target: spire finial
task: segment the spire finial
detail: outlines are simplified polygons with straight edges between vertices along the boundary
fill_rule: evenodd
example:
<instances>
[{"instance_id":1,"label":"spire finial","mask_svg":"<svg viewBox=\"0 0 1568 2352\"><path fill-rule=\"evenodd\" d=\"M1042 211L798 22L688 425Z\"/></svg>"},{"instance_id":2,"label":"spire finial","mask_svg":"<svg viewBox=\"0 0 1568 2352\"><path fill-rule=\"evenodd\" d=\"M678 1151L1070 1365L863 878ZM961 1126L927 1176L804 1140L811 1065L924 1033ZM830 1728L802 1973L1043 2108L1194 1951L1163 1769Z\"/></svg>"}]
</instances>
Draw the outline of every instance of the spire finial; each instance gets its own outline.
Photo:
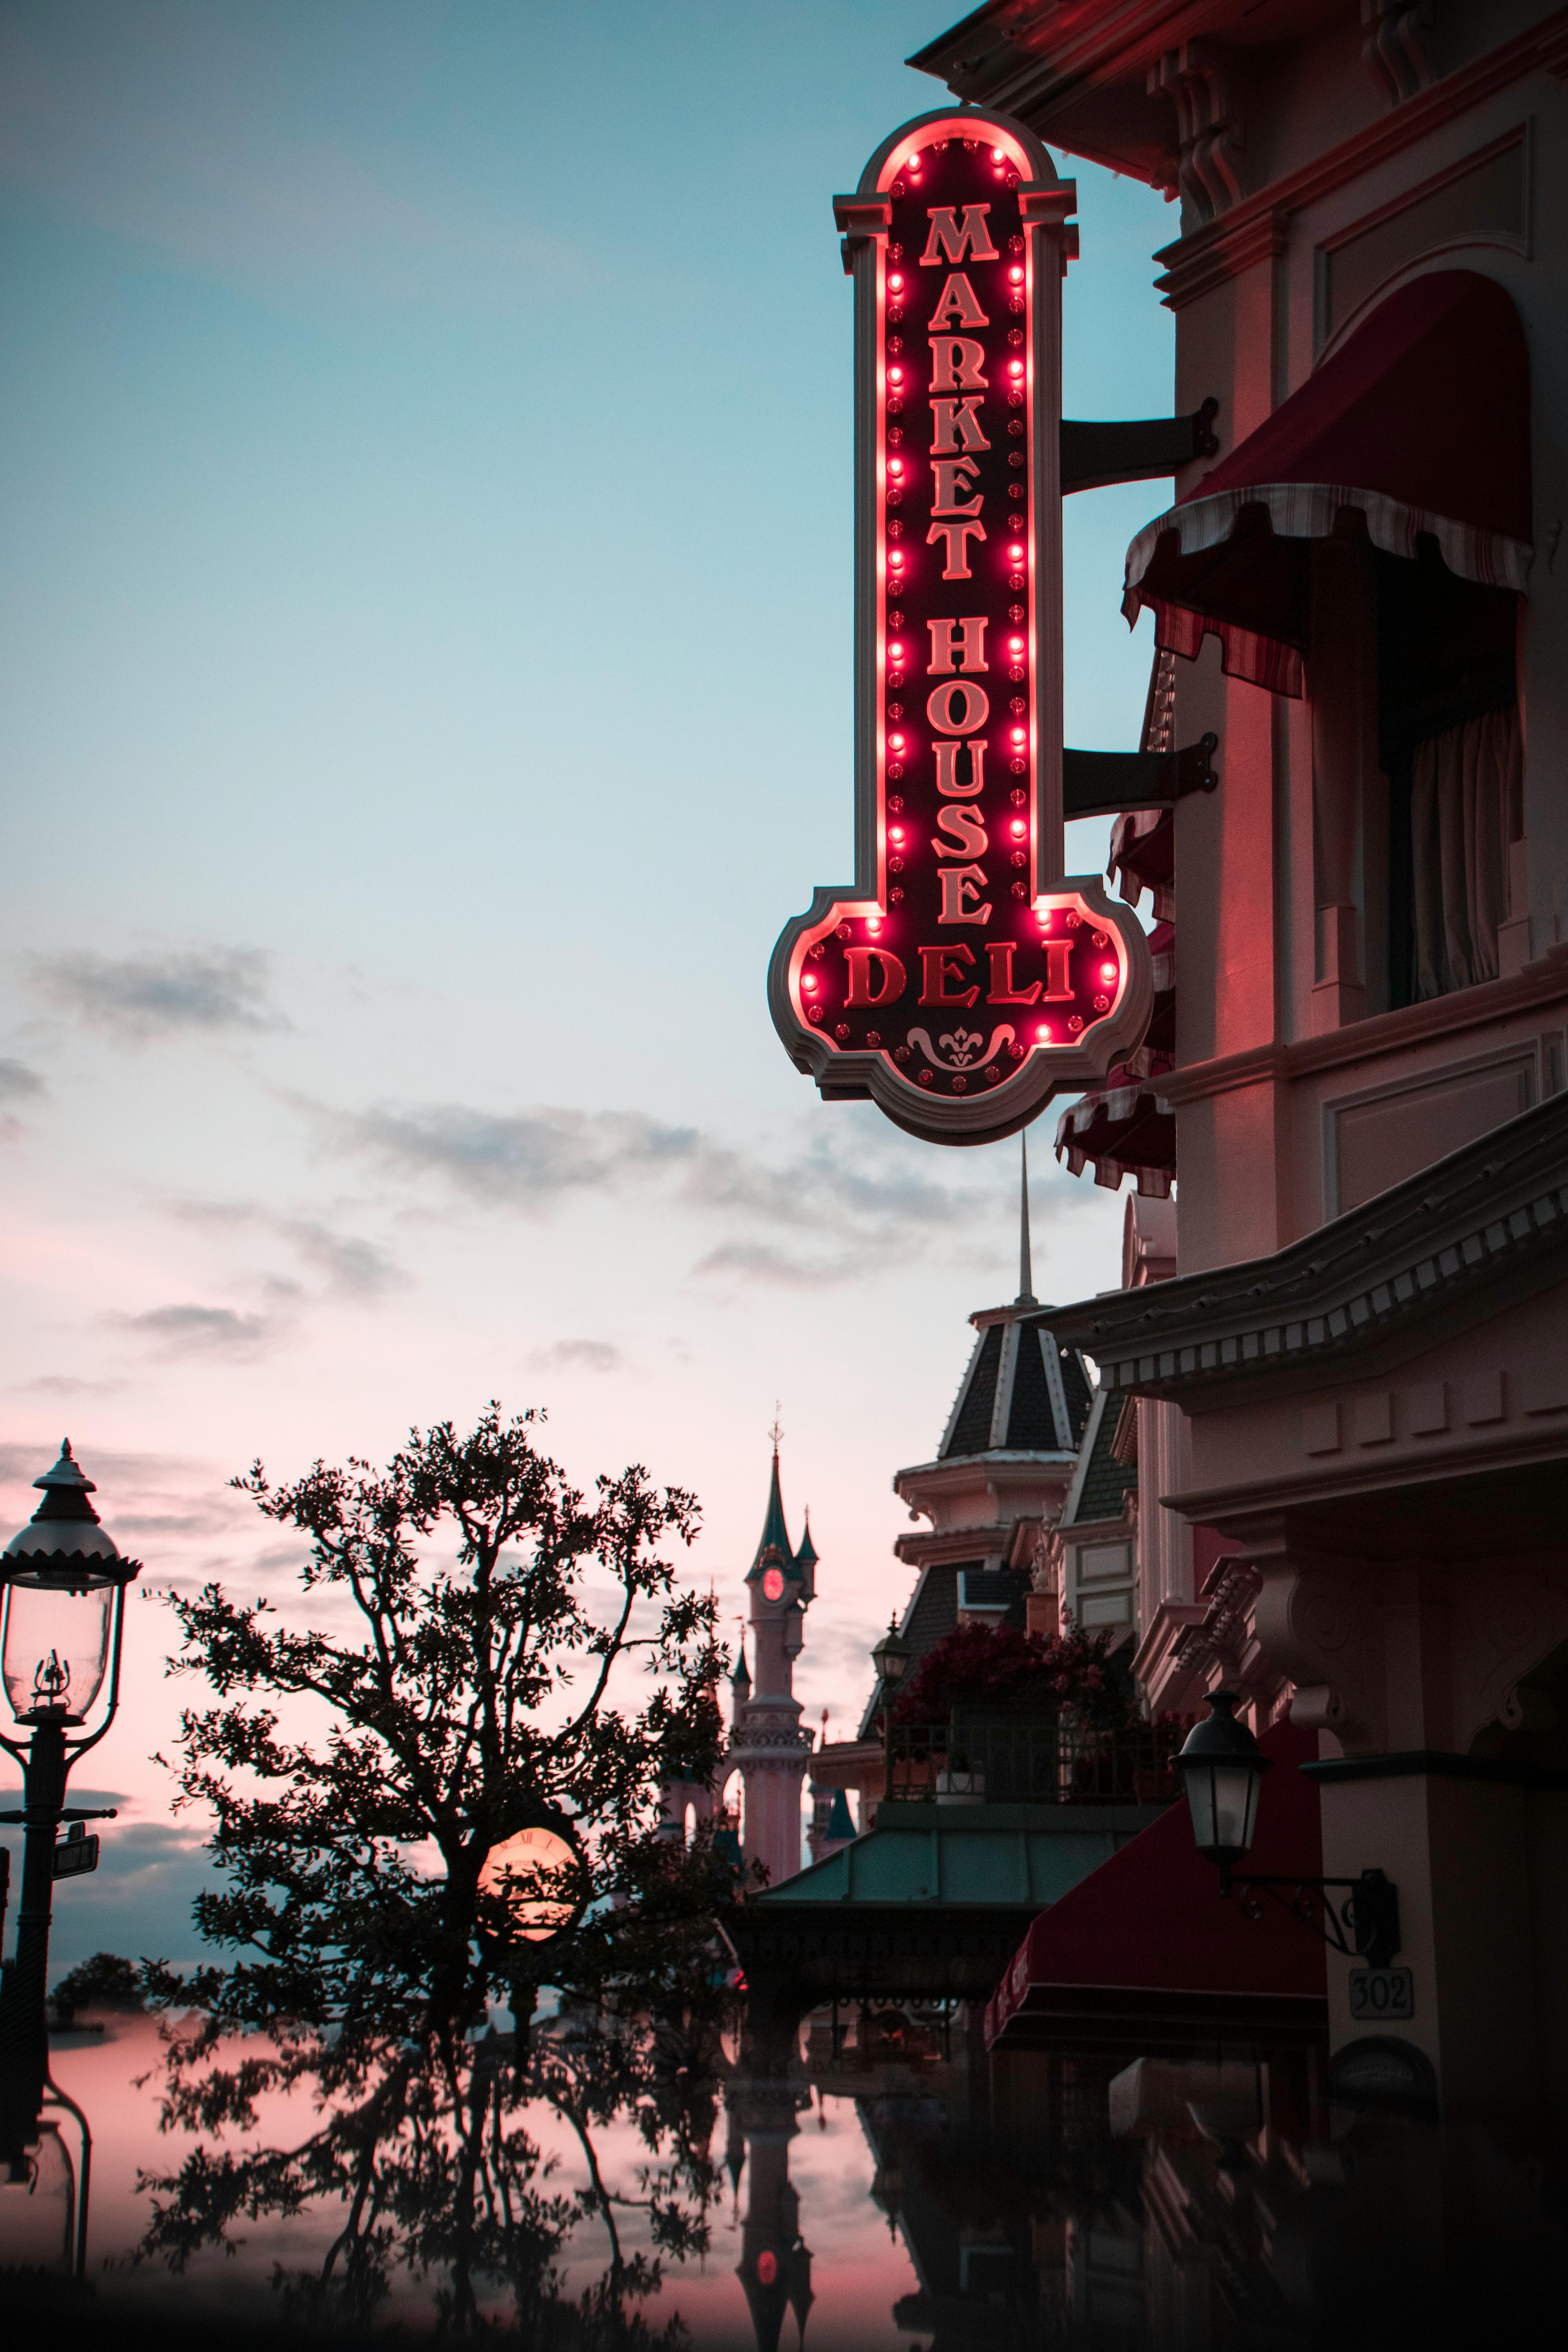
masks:
<instances>
[{"instance_id":1,"label":"spire finial","mask_svg":"<svg viewBox=\"0 0 1568 2352\"><path fill-rule=\"evenodd\" d=\"M775 1461L777 1460L781 1441L784 1433L781 1421L781 1404L779 1400L775 1400L775 1412L774 1421L767 1433L770 1438Z\"/></svg>"},{"instance_id":2,"label":"spire finial","mask_svg":"<svg viewBox=\"0 0 1568 2352\"><path fill-rule=\"evenodd\" d=\"M1027 1171L1026 1136L1021 1136L1020 1252L1020 1289L1016 1304L1025 1306L1037 1304L1033 1294Z\"/></svg>"}]
</instances>

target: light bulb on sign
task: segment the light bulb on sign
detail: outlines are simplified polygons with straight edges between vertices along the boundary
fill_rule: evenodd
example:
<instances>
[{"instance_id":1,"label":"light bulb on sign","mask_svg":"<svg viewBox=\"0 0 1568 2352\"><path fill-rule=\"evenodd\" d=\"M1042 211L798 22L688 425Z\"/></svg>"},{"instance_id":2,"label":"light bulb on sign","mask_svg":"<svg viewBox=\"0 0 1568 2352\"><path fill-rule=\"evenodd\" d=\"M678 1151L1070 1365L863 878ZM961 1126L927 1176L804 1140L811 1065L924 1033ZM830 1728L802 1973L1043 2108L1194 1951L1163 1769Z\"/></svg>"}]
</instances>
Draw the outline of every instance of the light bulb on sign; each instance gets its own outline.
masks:
<instances>
[{"instance_id":1,"label":"light bulb on sign","mask_svg":"<svg viewBox=\"0 0 1568 2352\"><path fill-rule=\"evenodd\" d=\"M1113 980L1117 975L1118 966L1113 962L1107 962L1102 965L1102 976L1107 980Z\"/></svg>"},{"instance_id":2,"label":"light bulb on sign","mask_svg":"<svg viewBox=\"0 0 1568 2352\"><path fill-rule=\"evenodd\" d=\"M902 291L904 282L901 274L896 272L889 275L887 282L889 290L895 293Z\"/></svg>"},{"instance_id":3,"label":"light bulb on sign","mask_svg":"<svg viewBox=\"0 0 1568 2352\"><path fill-rule=\"evenodd\" d=\"M1007 551L1010 561L1016 563L1021 563L1024 559L1026 551L1022 545L1015 543L1010 545Z\"/></svg>"},{"instance_id":4,"label":"light bulb on sign","mask_svg":"<svg viewBox=\"0 0 1568 2352\"><path fill-rule=\"evenodd\" d=\"M889 382L895 384L902 383L903 371L901 365L890 365L888 370Z\"/></svg>"}]
</instances>

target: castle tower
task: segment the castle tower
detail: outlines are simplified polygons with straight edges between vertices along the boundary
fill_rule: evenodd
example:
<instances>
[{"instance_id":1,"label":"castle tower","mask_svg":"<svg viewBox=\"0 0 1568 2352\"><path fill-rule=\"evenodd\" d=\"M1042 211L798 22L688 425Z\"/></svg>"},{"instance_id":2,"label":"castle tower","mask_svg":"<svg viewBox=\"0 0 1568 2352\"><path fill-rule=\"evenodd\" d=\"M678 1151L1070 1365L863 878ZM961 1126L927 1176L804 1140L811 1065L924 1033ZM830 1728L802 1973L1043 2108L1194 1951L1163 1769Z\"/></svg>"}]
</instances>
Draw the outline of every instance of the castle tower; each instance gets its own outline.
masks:
<instances>
[{"instance_id":1,"label":"castle tower","mask_svg":"<svg viewBox=\"0 0 1568 2352\"><path fill-rule=\"evenodd\" d=\"M732 1714L729 1759L741 1769L743 1790L743 1856L763 1863L773 1885L801 1869L801 1798L813 1736L801 1727L801 1706L793 1694L793 1666L804 1644L804 1612L815 1597L816 1554L807 1521L798 1552L791 1547L784 1510L775 1430L769 1498L763 1532L746 1582L753 1675L742 1646L732 1680Z\"/></svg>"}]
</instances>

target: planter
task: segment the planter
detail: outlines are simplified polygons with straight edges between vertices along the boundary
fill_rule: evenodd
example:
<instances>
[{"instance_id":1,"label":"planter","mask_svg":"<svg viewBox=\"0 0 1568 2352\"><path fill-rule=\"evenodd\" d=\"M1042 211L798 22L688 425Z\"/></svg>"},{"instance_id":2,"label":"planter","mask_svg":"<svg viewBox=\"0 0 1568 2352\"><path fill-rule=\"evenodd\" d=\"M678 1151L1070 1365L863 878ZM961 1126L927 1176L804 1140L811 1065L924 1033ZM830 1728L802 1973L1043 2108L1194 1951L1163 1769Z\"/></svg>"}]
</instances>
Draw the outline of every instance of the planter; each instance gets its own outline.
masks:
<instances>
[{"instance_id":1,"label":"planter","mask_svg":"<svg viewBox=\"0 0 1568 2352\"><path fill-rule=\"evenodd\" d=\"M936 1801L939 1805L967 1805L979 1804L984 1801L985 1778L983 1770L950 1769L939 1770L936 1776Z\"/></svg>"}]
</instances>

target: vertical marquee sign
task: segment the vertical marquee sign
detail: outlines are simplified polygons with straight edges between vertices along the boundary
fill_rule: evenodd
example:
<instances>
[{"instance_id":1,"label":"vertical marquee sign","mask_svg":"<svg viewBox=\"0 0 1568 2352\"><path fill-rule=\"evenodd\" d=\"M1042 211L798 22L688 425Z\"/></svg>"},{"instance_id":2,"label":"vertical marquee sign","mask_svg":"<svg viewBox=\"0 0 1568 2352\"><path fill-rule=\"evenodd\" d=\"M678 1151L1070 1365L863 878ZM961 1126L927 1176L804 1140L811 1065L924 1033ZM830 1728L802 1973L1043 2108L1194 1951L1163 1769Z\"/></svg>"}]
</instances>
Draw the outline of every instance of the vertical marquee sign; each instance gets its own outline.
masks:
<instances>
[{"instance_id":1,"label":"vertical marquee sign","mask_svg":"<svg viewBox=\"0 0 1568 2352\"><path fill-rule=\"evenodd\" d=\"M870 1097L900 1126L935 1141L983 1143L1024 1127L1057 1091L1094 1082L1141 1039L1152 1003L1150 961L1142 927L1090 877L1063 877L1060 414L1061 281L1077 231L1067 225L1076 193L1022 125L979 110L947 110L905 125L873 155L856 194L835 201L855 290L857 543L856 882L848 888L818 887L809 913L787 925L771 960L769 1004L786 1049L830 1100Z\"/></svg>"}]
</instances>

